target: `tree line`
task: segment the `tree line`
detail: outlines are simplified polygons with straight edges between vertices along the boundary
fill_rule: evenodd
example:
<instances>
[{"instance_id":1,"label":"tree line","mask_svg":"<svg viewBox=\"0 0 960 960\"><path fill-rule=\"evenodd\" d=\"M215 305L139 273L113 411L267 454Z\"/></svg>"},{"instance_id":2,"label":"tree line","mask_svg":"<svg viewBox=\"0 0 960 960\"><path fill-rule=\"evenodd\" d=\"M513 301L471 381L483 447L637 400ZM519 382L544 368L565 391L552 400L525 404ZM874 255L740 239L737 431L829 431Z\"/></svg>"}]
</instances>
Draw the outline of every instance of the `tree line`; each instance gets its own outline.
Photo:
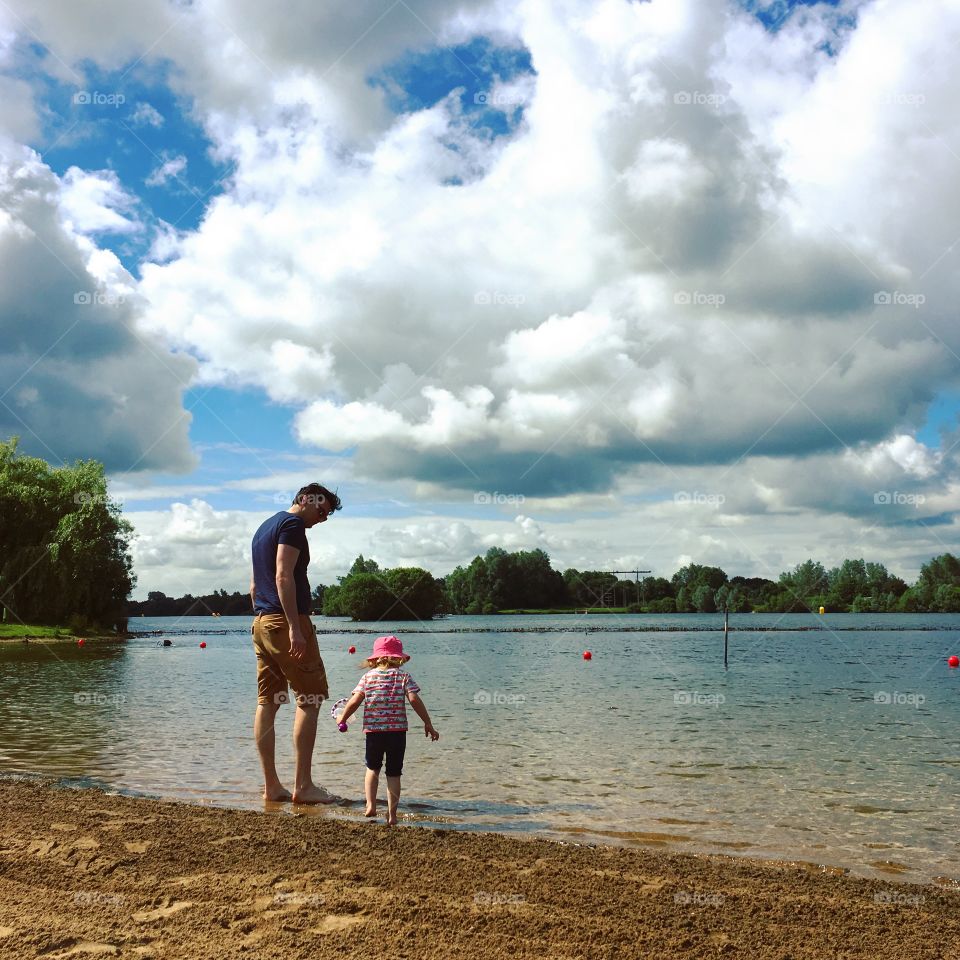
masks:
<instances>
[{"instance_id":1,"label":"tree line","mask_svg":"<svg viewBox=\"0 0 960 960\"><path fill-rule=\"evenodd\" d=\"M816 560L806 560L776 579L731 577L720 567L688 564L668 578L650 576L637 580L625 580L610 572L567 569L562 574L552 568L549 556L542 550L508 552L496 546L440 579L419 567L381 569L377 562L359 555L347 574L332 585L317 585L313 592L313 612L335 617L348 616L357 621L429 619L439 614L494 614L511 610L616 610L633 613L794 612L817 611L821 606L830 612L960 612L960 561L948 552L925 563L914 586L889 573L883 564L852 558L829 570ZM207 595L170 598L159 592L150 592L147 600L129 603L130 615L166 616L183 615L245 615L251 613L249 593L218 591Z\"/></svg>"},{"instance_id":2,"label":"tree line","mask_svg":"<svg viewBox=\"0 0 960 960\"><path fill-rule=\"evenodd\" d=\"M319 611L328 616L350 616L354 619L425 619L438 613L493 614L509 610L544 610L607 609L636 613L789 612L817 611L822 606L827 612L960 612L960 560L947 552L923 564L917 582L911 586L880 563L850 558L830 570L811 558L780 574L777 580L755 577L730 576L720 567L688 564L668 578L650 576L637 580L624 580L609 572L568 569L561 573L553 569L549 556L542 550L508 552L497 546L438 580L420 567L381 571L376 562L359 556L350 570L335 586L319 587Z\"/></svg>"},{"instance_id":3,"label":"tree line","mask_svg":"<svg viewBox=\"0 0 960 960\"><path fill-rule=\"evenodd\" d=\"M178 598L169 597L160 591L150 591L146 600L129 602L127 607L129 616L193 616L214 615L231 616L251 614L251 600L249 591L244 593L239 591L228 593L222 589L199 597L188 593Z\"/></svg>"}]
</instances>

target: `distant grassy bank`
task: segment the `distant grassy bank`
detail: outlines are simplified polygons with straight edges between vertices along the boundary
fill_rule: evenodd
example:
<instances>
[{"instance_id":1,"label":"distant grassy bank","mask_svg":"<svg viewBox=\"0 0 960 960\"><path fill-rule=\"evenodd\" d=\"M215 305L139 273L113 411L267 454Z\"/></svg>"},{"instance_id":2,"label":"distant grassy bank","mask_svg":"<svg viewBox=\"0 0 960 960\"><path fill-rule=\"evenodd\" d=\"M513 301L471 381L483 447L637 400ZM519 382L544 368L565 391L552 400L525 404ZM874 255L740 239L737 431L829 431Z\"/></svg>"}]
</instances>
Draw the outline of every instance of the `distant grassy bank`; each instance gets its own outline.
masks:
<instances>
[{"instance_id":1,"label":"distant grassy bank","mask_svg":"<svg viewBox=\"0 0 960 960\"><path fill-rule=\"evenodd\" d=\"M573 615L596 614L625 614L629 612L629 608L625 607L565 607L563 608L532 608L506 609L498 611L498 615L555 615L566 614Z\"/></svg>"},{"instance_id":2,"label":"distant grassy bank","mask_svg":"<svg viewBox=\"0 0 960 960\"><path fill-rule=\"evenodd\" d=\"M68 626L0 623L0 640L75 640L82 636L86 639L108 639L112 640L123 639L126 635L96 630L88 630L80 634L76 633Z\"/></svg>"}]
</instances>

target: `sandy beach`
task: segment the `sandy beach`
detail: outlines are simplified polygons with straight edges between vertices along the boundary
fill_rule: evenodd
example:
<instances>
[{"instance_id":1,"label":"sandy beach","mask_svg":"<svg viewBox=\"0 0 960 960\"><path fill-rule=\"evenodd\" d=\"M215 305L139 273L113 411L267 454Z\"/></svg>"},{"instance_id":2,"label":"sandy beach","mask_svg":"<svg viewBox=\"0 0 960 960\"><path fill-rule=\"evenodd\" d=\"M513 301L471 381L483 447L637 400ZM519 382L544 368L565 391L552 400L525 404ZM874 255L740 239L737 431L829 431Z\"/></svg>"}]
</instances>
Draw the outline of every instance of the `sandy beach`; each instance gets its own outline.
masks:
<instances>
[{"instance_id":1,"label":"sandy beach","mask_svg":"<svg viewBox=\"0 0 960 960\"><path fill-rule=\"evenodd\" d=\"M769 863L736 858L669 854L654 850L580 846L494 835L335 821L323 817L225 809L54 788L36 781L0 783L0 956L56 958L94 956L175 958L280 957L552 958L607 957L881 958L960 958L960 892L934 884L908 885L848 877L810 865Z\"/></svg>"}]
</instances>

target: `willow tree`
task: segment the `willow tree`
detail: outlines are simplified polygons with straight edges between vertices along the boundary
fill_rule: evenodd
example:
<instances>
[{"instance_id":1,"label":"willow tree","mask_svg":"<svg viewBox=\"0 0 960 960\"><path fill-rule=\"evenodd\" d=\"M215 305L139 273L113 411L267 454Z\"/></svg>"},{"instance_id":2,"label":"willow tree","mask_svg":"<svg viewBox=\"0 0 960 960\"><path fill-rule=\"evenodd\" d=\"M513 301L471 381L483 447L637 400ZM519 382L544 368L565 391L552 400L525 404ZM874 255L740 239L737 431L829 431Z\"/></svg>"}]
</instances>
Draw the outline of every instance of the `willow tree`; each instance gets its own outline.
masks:
<instances>
[{"instance_id":1,"label":"willow tree","mask_svg":"<svg viewBox=\"0 0 960 960\"><path fill-rule=\"evenodd\" d=\"M103 465L93 460L78 461L71 466L53 467L42 459L17 454L17 438L0 444L0 602L14 619L29 623L64 623L73 618L82 618L92 625L108 626L123 620L123 608L134 583L129 547L132 526L122 517L120 508L108 495Z\"/></svg>"}]
</instances>

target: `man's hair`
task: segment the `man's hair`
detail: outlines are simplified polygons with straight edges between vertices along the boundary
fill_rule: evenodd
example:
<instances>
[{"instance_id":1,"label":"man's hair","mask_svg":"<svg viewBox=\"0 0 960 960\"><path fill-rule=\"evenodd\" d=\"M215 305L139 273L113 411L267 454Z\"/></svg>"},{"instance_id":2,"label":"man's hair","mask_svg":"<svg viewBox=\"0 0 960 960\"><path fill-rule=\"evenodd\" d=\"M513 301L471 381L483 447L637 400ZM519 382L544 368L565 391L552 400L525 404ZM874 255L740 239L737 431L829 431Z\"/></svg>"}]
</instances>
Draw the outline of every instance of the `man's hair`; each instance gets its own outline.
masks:
<instances>
[{"instance_id":1,"label":"man's hair","mask_svg":"<svg viewBox=\"0 0 960 960\"><path fill-rule=\"evenodd\" d=\"M295 505L301 502L301 497L307 497L306 503L318 504L321 498L329 505L329 513L341 509L342 505L339 496L318 483L311 483L301 488L294 497L293 504Z\"/></svg>"}]
</instances>

